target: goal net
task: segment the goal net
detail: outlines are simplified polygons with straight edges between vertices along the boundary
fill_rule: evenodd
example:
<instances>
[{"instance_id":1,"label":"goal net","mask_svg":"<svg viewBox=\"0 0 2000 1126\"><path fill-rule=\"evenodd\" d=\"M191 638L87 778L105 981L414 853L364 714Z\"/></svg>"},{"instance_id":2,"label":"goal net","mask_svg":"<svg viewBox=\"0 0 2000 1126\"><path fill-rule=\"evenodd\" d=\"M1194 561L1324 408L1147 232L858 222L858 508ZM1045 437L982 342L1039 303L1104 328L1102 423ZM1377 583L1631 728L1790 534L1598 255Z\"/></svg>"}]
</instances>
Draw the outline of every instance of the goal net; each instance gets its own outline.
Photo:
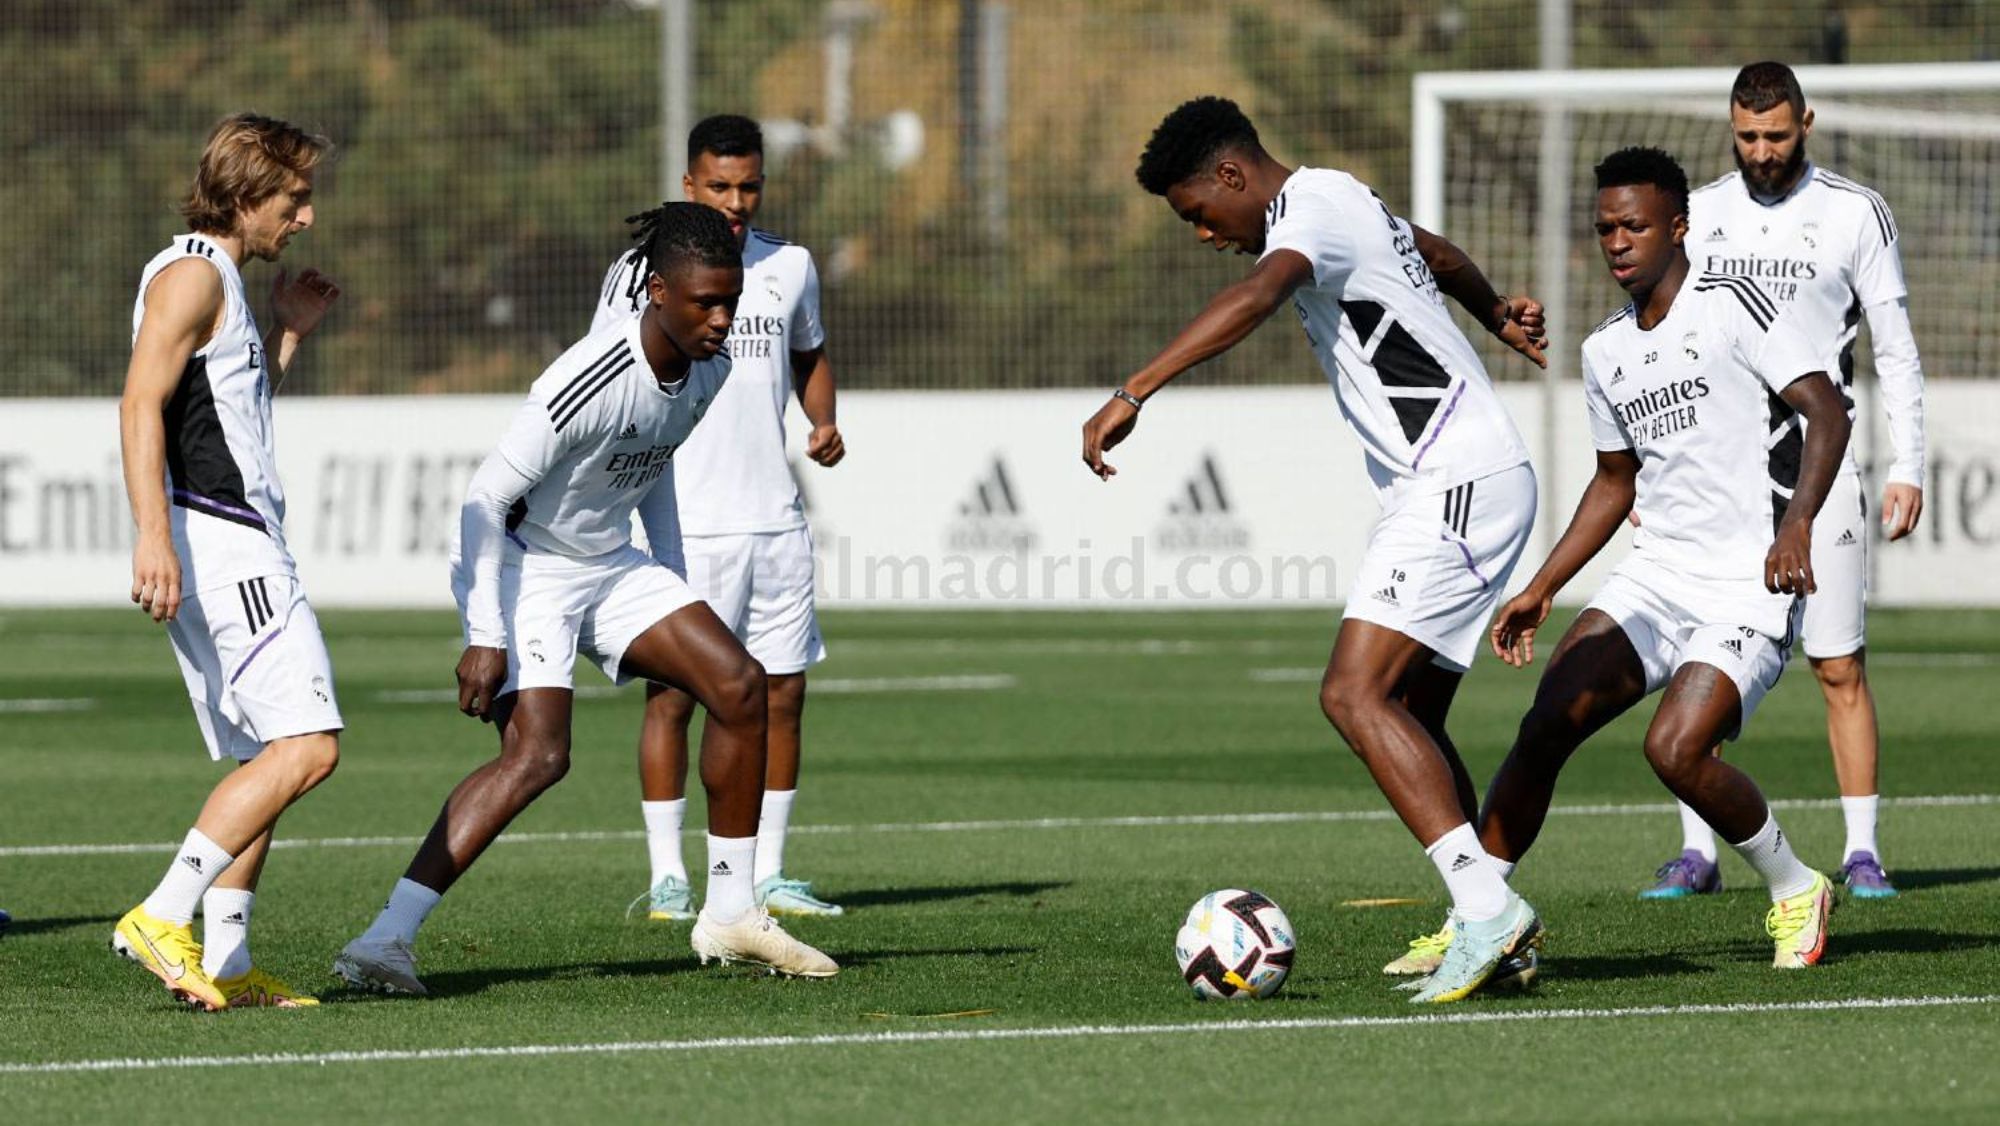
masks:
<instances>
[{"instance_id":1,"label":"goal net","mask_svg":"<svg viewBox=\"0 0 2000 1126\"><path fill-rule=\"evenodd\" d=\"M1735 68L1429 73L1415 79L1412 219L1465 247L1499 287L1530 291L1549 304L1555 348L1553 376L1574 377L1576 346L1584 332L1625 300L1600 262L1590 226L1594 164L1614 149L1636 144L1657 145L1678 157L1695 187L1733 170L1727 99ZM2000 80L2000 63L1800 67L1797 71L1816 121L1806 150L1811 160L1880 191L1894 212L1910 296L1909 309L1927 378L2000 378ZM1872 378L1871 350L1864 338L1855 356L1864 385ZM1512 363L1491 365L1495 371L1519 371Z\"/></svg>"}]
</instances>

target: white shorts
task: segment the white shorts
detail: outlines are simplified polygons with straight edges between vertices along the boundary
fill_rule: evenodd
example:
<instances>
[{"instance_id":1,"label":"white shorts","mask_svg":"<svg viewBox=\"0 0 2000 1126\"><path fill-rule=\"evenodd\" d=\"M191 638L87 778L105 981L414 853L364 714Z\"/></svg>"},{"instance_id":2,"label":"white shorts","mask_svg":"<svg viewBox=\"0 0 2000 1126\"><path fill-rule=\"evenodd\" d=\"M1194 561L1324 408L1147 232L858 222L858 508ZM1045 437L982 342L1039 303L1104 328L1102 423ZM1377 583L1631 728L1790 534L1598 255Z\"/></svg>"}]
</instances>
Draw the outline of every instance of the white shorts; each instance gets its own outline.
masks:
<instances>
[{"instance_id":1,"label":"white shorts","mask_svg":"<svg viewBox=\"0 0 2000 1126\"><path fill-rule=\"evenodd\" d=\"M797 674L826 657L826 649L817 625L814 597L814 558L810 534L804 527L780 532L683 537L687 582L771 675Z\"/></svg>"},{"instance_id":2,"label":"white shorts","mask_svg":"<svg viewBox=\"0 0 2000 1126\"><path fill-rule=\"evenodd\" d=\"M1468 668L1486 637L1496 605L1530 537L1537 509L1537 485L1532 467L1522 464L1439 493L1412 497L1378 519L1347 597L1343 616L1390 628L1431 648L1437 665L1461 672Z\"/></svg>"},{"instance_id":3,"label":"white shorts","mask_svg":"<svg viewBox=\"0 0 2000 1126\"><path fill-rule=\"evenodd\" d=\"M292 736L339 730L345 727L335 697L330 659L314 613L294 576L275 574L208 589L186 596L167 630L211 758L250 761L271 741Z\"/></svg>"},{"instance_id":4,"label":"white shorts","mask_svg":"<svg viewBox=\"0 0 2000 1126\"><path fill-rule=\"evenodd\" d=\"M1738 690L1741 706L1738 728L1726 737L1737 738L1769 690L1776 684L1785 667L1800 615L1799 603L1794 602L1787 636L1777 637L1748 626L1716 621L1713 607L1727 600L1711 588L1705 593L1703 584L1666 577L1658 568L1628 559L1615 570L1585 608L1605 612L1621 627L1642 661L1647 694L1663 689L1682 666L1693 662L1714 666L1730 678Z\"/></svg>"},{"instance_id":5,"label":"white shorts","mask_svg":"<svg viewBox=\"0 0 2000 1126\"><path fill-rule=\"evenodd\" d=\"M1820 659L1850 656L1865 646L1865 615L1868 569L1869 533L1865 501L1859 473L1839 473L1813 526L1812 564L1817 590L1806 598L1801 634L1802 649L1809 658Z\"/></svg>"},{"instance_id":6,"label":"white shorts","mask_svg":"<svg viewBox=\"0 0 2000 1126\"><path fill-rule=\"evenodd\" d=\"M639 635L673 613L699 600L681 577L646 552L630 545L595 557L581 559L536 552L510 553L501 570L500 603L508 639L509 671L499 696L527 688L573 688L573 668L579 650L617 685L633 679L619 672L626 649ZM453 584L463 617L467 592Z\"/></svg>"}]
</instances>

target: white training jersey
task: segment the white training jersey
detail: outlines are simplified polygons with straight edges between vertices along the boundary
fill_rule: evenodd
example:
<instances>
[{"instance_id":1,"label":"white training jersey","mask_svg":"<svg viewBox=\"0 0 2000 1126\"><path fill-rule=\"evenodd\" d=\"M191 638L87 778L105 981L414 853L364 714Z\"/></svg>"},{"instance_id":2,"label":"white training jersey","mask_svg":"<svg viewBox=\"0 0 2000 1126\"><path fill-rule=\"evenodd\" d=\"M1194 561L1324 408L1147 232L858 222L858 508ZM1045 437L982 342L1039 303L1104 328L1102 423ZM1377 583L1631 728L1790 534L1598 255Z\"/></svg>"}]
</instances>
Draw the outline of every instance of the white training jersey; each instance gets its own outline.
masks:
<instances>
[{"instance_id":1,"label":"white training jersey","mask_svg":"<svg viewBox=\"0 0 2000 1126\"><path fill-rule=\"evenodd\" d=\"M272 390L262 337L247 301L240 272L226 249L205 234L181 234L144 267L132 317L135 344L145 315L145 295L160 271L186 258L199 258L217 271L223 281L224 307L220 324L208 342L192 354L164 410L170 529L183 571L183 589L198 591L259 576L296 574L282 532L286 504L277 473L272 416Z\"/></svg>"},{"instance_id":2,"label":"white training jersey","mask_svg":"<svg viewBox=\"0 0 2000 1126\"><path fill-rule=\"evenodd\" d=\"M825 338L819 311L819 279L809 251L752 228L743 251L744 287L725 347L734 369L699 429L675 455L675 486L683 535L711 535L778 532L804 527L806 520L785 451L785 414L795 386L790 353L820 348ZM593 322L593 331L642 309L647 301L641 253L635 249L618 258L607 272Z\"/></svg>"},{"instance_id":3,"label":"white training jersey","mask_svg":"<svg viewBox=\"0 0 2000 1126\"><path fill-rule=\"evenodd\" d=\"M728 356L694 363L682 383L672 391L662 388L646 361L640 337L641 318L629 316L587 336L564 353L536 381L494 453L533 484L514 504L507 521L508 534L525 550L579 558L596 556L630 544L633 513L649 493L658 492L648 507L670 508L672 467L678 451L731 376ZM654 555L663 557L674 548L654 543ZM661 524L648 520L649 533ZM655 490L664 478L669 488Z\"/></svg>"},{"instance_id":4,"label":"white training jersey","mask_svg":"<svg viewBox=\"0 0 2000 1126\"><path fill-rule=\"evenodd\" d=\"M1438 492L1529 461L1525 444L1494 390L1475 351L1450 318L1443 295L1417 247L1411 225L1397 216L1365 185L1344 172L1302 167L1292 174L1267 209L1264 257L1285 249L1300 254L1313 266L1314 283L1295 292L1293 302L1314 352L1364 450L1369 474L1385 507L1406 494Z\"/></svg>"},{"instance_id":5,"label":"white training jersey","mask_svg":"<svg viewBox=\"0 0 2000 1126\"><path fill-rule=\"evenodd\" d=\"M1772 636L1784 636L1792 596L1766 592L1763 564L1798 478L1803 445L1802 420L1777 394L1797 379L1825 368L1823 349L1749 279L1689 271L1665 319L1644 331L1631 305L1601 323L1582 344L1582 365L1592 438L1598 451L1633 450L1642 462L1636 484L1634 554L1675 574L1741 593L1716 595L1715 620L1756 627Z\"/></svg>"},{"instance_id":6,"label":"white training jersey","mask_svg":"<svg viewBox=\"0 0 2000 1126\"><path fill-rule=\"evenodd\" d=\"M1782 199L1766 204L1752 196L1740 172L1732 172L1689 194L1690 231L1686 247L1697 271L1751 277L1781 309L1795 312L1800 326L1823 352L1822 366L1837 382L1853 419L1853 350L1864 309L1907 297L1895 221L1887 204L1876 191L1808 163L1798 184ZM1878 375L1899 458L1912 450L1921 462L1921 368L1878 364ZM1849 444L1843 470L1858 471L1853 444Z\"/></svg>"}]
</instances>

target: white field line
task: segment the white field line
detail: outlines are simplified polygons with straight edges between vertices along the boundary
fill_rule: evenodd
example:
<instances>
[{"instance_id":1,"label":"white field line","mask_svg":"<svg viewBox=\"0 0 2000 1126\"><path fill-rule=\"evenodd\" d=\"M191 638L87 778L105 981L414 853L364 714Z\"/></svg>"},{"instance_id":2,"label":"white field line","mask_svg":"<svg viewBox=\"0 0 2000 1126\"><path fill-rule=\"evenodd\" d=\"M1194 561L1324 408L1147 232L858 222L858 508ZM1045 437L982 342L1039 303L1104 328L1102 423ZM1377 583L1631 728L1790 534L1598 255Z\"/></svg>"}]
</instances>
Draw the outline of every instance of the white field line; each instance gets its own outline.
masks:
<instances>
[{"instance_id":1,"label":"white field line","mask_svg":"<svg viewBox=\"0 0 2000 1126\"><path fill-rule=\"evenodd\" d=\"M1392 809L1332 811L1296 811L896 823L795 825L788 831L794 835L850 835L904 833L1010 832L1052 830L1388 822L1397 819ZM66 857L169 853L180 846L178 842L123 843L0 846L0 858ZM494 843L520 845L644 840L643 830L588 830L504 834ZM276 849L414 846L422 842L420 835L281 839L271 842ZM1549 816L1653 816L1674 813L1678 807L1670 803L1556 805ZM2000 806L2000 794L1962 794L1881 798L1881 806L1899 808L1980 807ZM1839 799L1779 799L1769 803L1776 810L1840 810ZM688 828L685 833L692 836L705 830Z\"/></svg>"},{"instance_id":2,"label":"white field line","mask_svg":"<svg viewBox=\"0 0 2000 1126\"><path fill-rule=\"evenodd\" d=\"M253 1066L420 1062L822 1047L871 1047L916 1044L1060 1040L1423 1027L1795 1013L1818 1014L1840 1011L1879 1011L1992 1005L2000 995L1889 997L1812 1001L1496 1011L1465 1011L1390 1017L1346 1017L1218 1020L1172 1024L1079 1025L1005 1029L970 1029L554 1044L532 1044L450 1048L114 1058L37 1062L0 1062L0 1075L178 1070Z\"/></svg>"},{"instance_id":3,"label":"white field line","mask_svg":"<svg viewBox=\"0 0 2000 1126\"><path fill-rule=\"evenodd\" d=\"M46 713L84 711L93 709L97 702L94 697L75 698L28 698L0 699L0 713Z\"/></svg>"},{"instance_id":4,"label":"white field line","mask_svg":"<svg viewBox=\"0 0 2000 1126\"><path fill-rule=\"evenodd\" d=\"M1007 674L968 674L891 678L808 678L808 692L817 695L867 694L911 692L992 691L1016 687L1017 678ZM401 704L455 703L459 696L455 689L383 690L373 694L373 699L380 703ZM573 689L577 697L586 699L609 698L627 694L626 690L607 685L586 685Z\"/></svg>"},{"instance_id":5,"label":"white field line","mask_svg":"<svg viewBox=\"0 0 2000 1126\"><path fill-rule=\"evenodd\" d=\"M1869 654L1866 659L1868 664L1895 667L1938 668L1977 668L2000 664L2000 654L1952 652L1886 652ZM1303 683L1320 681L1325 674L1324 666L1253 667L1245 672L1249 680L1262 683Z\"/></svg>"}]
</instances>

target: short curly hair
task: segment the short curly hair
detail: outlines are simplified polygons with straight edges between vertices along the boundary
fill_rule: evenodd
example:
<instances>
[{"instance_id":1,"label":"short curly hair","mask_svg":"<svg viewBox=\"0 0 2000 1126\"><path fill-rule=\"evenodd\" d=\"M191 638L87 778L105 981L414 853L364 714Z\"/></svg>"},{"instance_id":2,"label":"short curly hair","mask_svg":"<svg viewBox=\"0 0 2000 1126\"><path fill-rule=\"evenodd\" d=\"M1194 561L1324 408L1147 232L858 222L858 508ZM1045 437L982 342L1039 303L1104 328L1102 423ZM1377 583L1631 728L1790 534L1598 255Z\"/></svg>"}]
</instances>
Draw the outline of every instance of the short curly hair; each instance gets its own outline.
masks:
<instances>
[{"instance_id":1,"label":"short curly hair","mask_svg":"<svg viewBox=\"0 0 2000 1126\"><path fill-rule=\"evenodd\" d=\"M1685 171L1672 155L1657 147L1635 146L1618 150L1605 157L1595 168L1596 187L1600 190L1612 187L1636 185L1651 185L1671 196L1678 214L1686 214L1688 207L1689 186Z\"/></svg>"},{"instance_id":2,"label":"short curly hair","mask_svg":"<svg viewBox=\"0 0 2000 1126\"><path fill-rule=\"evenodd\" d=\"M1144 190L1163 197L1171 189L1207 169L1223 153L1232 149L1254 151L1262 149L1256 128L1233 100L1215 96L1202 96L1183 103L1165 117L1150 138L1137 166L1136 177Z\"/></svg>"},{"instance_id":3,"label":"short curly hair","mask_svg":"<svg viewBox=\"0 0 2000 1126\"><path fill-rule=\"evenodd\" d=\"M670 200L657 208L626 218L633 229L632 236L646 264L646 272L667 277L687 265L741 268L742 260L736 238L722 212L703 204Z\"/></svg>"}]
</instances>

